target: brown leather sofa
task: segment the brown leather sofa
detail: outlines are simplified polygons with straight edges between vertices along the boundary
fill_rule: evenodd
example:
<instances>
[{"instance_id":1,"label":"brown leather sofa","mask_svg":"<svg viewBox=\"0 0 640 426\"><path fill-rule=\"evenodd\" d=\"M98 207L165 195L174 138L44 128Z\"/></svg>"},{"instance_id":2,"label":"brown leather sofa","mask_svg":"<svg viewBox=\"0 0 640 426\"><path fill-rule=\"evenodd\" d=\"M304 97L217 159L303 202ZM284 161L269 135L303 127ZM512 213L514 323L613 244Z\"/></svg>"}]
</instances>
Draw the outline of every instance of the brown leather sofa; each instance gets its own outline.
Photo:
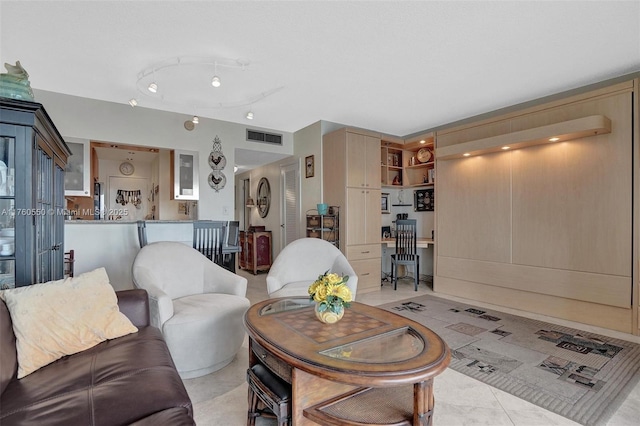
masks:
<instances>
[{"instance_id":1,"label":"brown leather sofa","mask_svg":"<svg viewBox=\"0 0 640 426\"><path fill-rule=\"evenodd\" d=\"M58 360L17 381L16 342L9 313L5 303L0 300L0 423L4 426L17 425L96 425L194 425L191 401L175 367L168 349L159 330L149 325L149 310L146 290L128 290L117 292L119 308L140 331L116 339L105 341L90 349Z\"/></svg>"}]
</instances>

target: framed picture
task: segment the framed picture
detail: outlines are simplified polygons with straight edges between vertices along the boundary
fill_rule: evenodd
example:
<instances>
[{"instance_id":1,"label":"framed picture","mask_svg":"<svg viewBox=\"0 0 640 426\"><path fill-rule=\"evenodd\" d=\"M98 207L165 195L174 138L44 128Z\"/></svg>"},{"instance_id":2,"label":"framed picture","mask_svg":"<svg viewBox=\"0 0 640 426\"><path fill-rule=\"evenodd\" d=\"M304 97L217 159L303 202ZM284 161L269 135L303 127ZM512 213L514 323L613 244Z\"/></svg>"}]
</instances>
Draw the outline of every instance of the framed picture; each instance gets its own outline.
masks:
<instances>
[{"instance_id":1,"label":"framed picture","mask_svg":"<svg viewBox=\"0 0 640 426\"><path fill-rule=\"evenodd\" d=\"M389 193L382 193L381 196L381 212L384 214L388 214L390 213L389 206Z\"/></svg>"},{"instance_id":2,"label":"framed picture","mask_svg":"<svg viewBox=\"0 0 640 426\"><path fill-rule=\"evenodd\" d=\"M414 211L434 211L434 191L433 187L428 189L414 190Z\"/></svg>"},{"instance_id":3,"label":"framed picture","mask_svg":"<svg viewBox=\"0 0 640 426\"><path fill-rule=\"evenodd\" d=\"M314 155L310 155L305 158L305 174L306 178L314 177Z\"/></svg>"}]
</instances>

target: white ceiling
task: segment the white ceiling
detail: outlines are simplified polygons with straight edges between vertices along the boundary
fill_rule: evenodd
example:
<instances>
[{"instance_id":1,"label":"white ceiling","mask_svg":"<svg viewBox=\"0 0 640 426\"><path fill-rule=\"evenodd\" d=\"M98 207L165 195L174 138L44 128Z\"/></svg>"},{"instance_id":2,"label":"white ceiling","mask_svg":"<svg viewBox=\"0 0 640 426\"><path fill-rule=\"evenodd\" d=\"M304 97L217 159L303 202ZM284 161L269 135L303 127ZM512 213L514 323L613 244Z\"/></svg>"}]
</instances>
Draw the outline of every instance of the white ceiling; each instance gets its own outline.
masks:
<instances>
[{"instance_id":1,"label":"white ceiling","mask_svg":"<svg viewBox=\"0 0 640 426\"><path fill-rule=\"evenodd\" d=\"M30 75L33 88L126 104L131 97L139 98L140 106L197 115L292 133L321 119L398 136L405 136L471 116L640 70L640 1L509 1L487 2L389 1L359 2L333 1L279 2L257 1L41 1L0 1L0 61L12 63L19 59ZM136 87L139 73L165 60L188 56L250 60L240 82L222 67L217 68L227 94L225 99L207 83L199 95L180 102L161 102L140 93ZM228 106L239 99L259 99L251 105ZM244 116L250 108L256 117L250 123Z\"/></svg>"}]
</instances>

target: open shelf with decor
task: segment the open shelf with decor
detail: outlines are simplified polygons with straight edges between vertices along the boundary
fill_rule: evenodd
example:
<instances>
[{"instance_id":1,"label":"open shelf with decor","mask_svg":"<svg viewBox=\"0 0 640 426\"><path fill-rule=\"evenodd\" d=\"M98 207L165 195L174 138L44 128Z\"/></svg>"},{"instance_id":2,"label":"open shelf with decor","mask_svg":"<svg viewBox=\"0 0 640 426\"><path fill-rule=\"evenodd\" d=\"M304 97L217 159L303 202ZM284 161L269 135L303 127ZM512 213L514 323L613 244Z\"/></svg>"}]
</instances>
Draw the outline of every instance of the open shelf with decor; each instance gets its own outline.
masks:
<instances>
[{"instance_id":1,"label":"open shelf with decor","mask_svg":"<svg viewBox=\"0 0 640 426\"><path fill-rule=\"evenodd\" d=\"M404 182L404 187L424 187L433 186L435 179L435 164L434 141L434 133L429 133L406 141L404 146L405 160L403 164Z\"/></svg>"},{"instance_id":2,"label":"open shelf with decor","mask_svg":"<svg viewBox=\"0 0 640 426\"><path fill-rule=\"evenodd\" d=\"M395 187L402 186L403 180L403 173L404 153L401 145L396 143L383 141L381 149L381 182L382 186L393 186Z\"/></svg>"},{"instance_id":3,"label":"open shelf with decor","mask_svg":"<svg viewBox=\"0 0 640 426\"><path fill-rule=\"evenodd\" d=\"M329 214L320 215L316 209L309 209L306 215L307 225L306 232L308 237L315 238L319 238L329 242L339 248L339 206L331 206L329 209Z\"/></svg>"}]
</instances>

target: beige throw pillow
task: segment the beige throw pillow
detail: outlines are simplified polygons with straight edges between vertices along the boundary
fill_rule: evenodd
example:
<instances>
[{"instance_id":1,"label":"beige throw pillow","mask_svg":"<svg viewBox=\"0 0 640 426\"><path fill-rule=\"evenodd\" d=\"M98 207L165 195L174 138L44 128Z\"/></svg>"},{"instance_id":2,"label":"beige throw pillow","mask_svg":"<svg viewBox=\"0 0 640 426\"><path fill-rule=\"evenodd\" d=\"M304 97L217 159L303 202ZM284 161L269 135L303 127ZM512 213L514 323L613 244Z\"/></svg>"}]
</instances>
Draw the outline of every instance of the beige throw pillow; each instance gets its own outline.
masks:
<instances>
[{"instance_id":1,"label":"beige throw pillow","mask_svg":"<svg viewBox=\"0 0 640 426\"><path fill-rule=\"evenodd\" d=\"M115 292L103 267L76 277L2 291L0 297L5 301L10 313L16 338L19 379L64 356L74 354L90 348L103 341L123 336L137 331L127 317L119 311Z\"/></svg>"}]
</instances>

